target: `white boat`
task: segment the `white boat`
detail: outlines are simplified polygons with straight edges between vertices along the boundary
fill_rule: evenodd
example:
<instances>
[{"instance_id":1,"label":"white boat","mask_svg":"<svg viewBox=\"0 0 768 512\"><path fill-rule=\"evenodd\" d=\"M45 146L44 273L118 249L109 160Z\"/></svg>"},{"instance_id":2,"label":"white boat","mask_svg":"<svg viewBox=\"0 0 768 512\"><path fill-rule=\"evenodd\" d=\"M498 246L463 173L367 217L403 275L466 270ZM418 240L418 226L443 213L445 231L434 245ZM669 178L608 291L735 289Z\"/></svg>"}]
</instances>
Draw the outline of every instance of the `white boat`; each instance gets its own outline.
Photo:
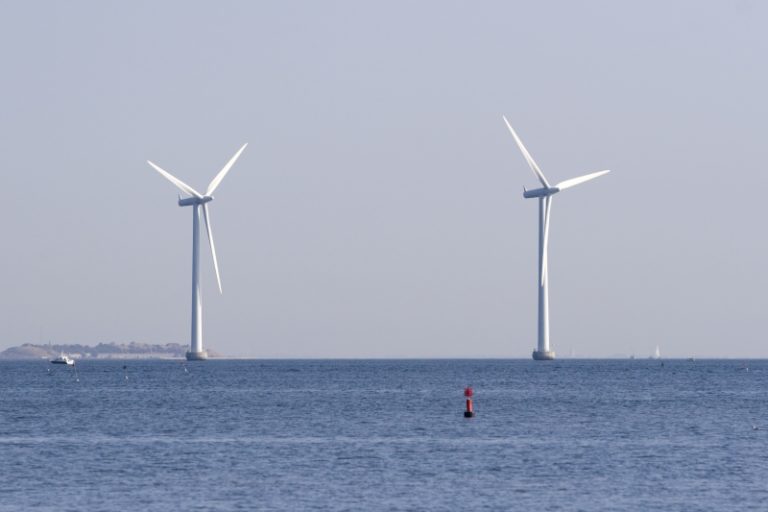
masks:
<instances>
[{"instance_id":1,"label":"white boat","mask_svg":"<svg viewBox=\"0 0 768 512\"><path fill-rule=\"evenodd\" d=\"M660 359L661 357L659 346L657 344L654 354L653 359Z\"/></svg>"},{"instance_id":2,"label":"white boat","mask_svg":"<svg viewBox=\"0 0 768 512\"><path fill-rule=\"evenodd\" d=\"M60 364L71 365L71 366L75 364L75 361L62 353L61 353L59 357L56 358L51 360L50 363L55 364Z\"/></svg>"}]
</instances>

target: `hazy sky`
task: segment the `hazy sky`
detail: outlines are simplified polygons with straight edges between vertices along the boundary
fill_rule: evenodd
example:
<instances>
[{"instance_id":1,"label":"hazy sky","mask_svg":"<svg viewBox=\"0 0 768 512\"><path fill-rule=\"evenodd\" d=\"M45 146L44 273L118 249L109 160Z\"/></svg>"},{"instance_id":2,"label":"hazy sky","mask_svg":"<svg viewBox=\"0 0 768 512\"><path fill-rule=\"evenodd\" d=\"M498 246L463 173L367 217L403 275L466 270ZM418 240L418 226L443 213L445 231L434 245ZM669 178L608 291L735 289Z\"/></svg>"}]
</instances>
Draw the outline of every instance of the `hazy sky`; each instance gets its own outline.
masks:
<instances>
[{"instance_id":1,"label":"hazy sky","mask_svg":"<svg viewBox=\"0 0 768 512\"><path fill-rule=\"evenodd\" d=\"M0 349L24 342L189 342L191 209L176 206L176 189L146 164L148 158L201 190L244 141L251 144L219 188L210 209L225 293L218 295L208 248L203 248L204 345L223 354L259 357L529 357L536 341L537 203L522 198L522 187L537 184L500 118L506 114L551 182L607 168L612 174L558 195L553 203L550 252L551 341L560 356L650 355L658 343L664 356L768 356L764 335L768 245L765 234L768 143L767 4L755 1L561 2L134 2L0 2L2 219Z\"/></svg>"}]
</instances>

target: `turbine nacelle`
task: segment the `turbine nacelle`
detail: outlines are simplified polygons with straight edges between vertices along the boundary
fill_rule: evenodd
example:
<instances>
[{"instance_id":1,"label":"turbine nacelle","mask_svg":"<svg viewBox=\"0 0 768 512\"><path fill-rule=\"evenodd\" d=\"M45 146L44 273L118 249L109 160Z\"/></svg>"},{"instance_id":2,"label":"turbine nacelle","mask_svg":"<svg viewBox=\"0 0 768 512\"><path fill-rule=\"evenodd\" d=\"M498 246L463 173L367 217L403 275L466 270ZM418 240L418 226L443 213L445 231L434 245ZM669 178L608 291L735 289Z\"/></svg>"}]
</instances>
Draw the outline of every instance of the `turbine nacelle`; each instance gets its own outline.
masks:
<instances>
[{"instance_id":1,"label":"turbine nacelle","mask_svg":"<svg viewBox=\"0 0 768 512\"><path fill-rule=\"evenodd\" d=\"M546 187L530 190L524 188L524 192L523 196L526 198L538 198L547 197L559 192L561 190L556 187Z\"/></svg>"},{"instance_id":2,"label":"turbine nacelle","mask_svg":"<svg viewBox=\"0 0 768 512\"><path fill-rule=\"evenodd\" d=\"M196 197L179 198L178 203L179 207L204 204L213 200L213 196L204 196L200 198Z\"/></svg>"}]
</instances>

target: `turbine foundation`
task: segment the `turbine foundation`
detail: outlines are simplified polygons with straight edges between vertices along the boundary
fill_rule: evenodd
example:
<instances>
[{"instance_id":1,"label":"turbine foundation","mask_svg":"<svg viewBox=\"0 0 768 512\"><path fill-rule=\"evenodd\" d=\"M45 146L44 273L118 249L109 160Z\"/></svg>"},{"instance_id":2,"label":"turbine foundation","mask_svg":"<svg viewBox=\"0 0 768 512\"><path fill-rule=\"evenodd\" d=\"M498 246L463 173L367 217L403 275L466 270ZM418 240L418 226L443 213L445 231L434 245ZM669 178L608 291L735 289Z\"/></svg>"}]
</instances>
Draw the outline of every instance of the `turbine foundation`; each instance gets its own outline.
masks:
<instances>
[{"instance_id":1,"label":"turbine foundation","mask_svg":"<svg viewBox=\"0 0 768 512\"><path fill-rule=\"evenodd\" d=\"M555 360L555 352L550 350L534 350L532 354L533 359L538 361L549 360Z\"/></svg>"},{"instance_id":2,"label":"turbine foundation","mask_svg":"<svg viewBox=\"0 0 768 512\"><path fill-rule=\"evenodd\" d=\"M208 352L203 350L198 352L188 351L186 353L186 359L189 361L203 361L208 359Z\"/></svg>"}]
</instances>

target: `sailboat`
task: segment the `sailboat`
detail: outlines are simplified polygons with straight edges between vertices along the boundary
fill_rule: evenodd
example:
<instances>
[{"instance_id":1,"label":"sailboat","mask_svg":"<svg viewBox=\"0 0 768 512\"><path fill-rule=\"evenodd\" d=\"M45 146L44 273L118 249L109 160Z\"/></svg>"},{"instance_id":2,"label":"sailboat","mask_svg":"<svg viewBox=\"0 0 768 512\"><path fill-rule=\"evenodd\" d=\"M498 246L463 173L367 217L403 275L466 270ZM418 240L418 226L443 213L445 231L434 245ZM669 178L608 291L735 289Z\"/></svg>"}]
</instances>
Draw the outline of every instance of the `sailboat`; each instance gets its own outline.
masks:
<instances>
[{"instance_id":1,"label":"sailboat","mask_svg":"<svg viewBox=\"0 0 768 512\"><path fill-rule=\"evenodd\" d=\"M659 346L657 344L655 350L653 357L651 358L656 359L661 359L660 350Z\"/></svg>"}]
</instances>

